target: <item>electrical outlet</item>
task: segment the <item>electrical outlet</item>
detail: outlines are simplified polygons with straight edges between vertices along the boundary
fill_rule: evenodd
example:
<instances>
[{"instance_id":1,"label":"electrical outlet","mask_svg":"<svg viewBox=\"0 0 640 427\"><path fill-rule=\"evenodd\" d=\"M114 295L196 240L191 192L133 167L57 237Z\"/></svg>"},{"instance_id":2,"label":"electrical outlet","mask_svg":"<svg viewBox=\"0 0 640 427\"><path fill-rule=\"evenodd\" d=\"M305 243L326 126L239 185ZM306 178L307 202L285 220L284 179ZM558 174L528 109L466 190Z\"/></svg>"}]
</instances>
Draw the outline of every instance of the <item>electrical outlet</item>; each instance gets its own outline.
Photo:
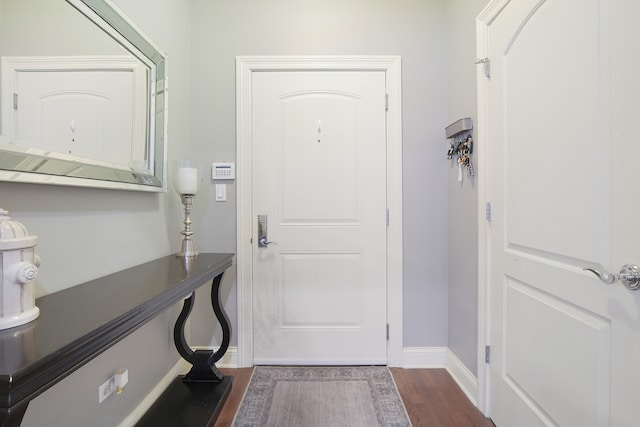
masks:
<instances>
[{"instance_id":1,"label":"electrical outlet","mask_svg":"<svg viewBox=\"0 0 640 427\"><path fill-rule=\"evenodd\" d=\"M122 368L116 371L114 375L101 385L99 387L99 403L101 403L110 395L114 392L118 394L123 392L128 381L128 369Z\"/></svg>"},{"instance_id":2,"label":"electrical outlet","mask_svg":"<svg viewBox=\"0 0 640 427\"><path fill-rule=\"evenodd\" d=\"M111 385L114 384L114 379L115 378L111 377L104 383L99 387L99 403L101 403L110 395L116 390L112 389Z\"/></svg>"}]
</instances>

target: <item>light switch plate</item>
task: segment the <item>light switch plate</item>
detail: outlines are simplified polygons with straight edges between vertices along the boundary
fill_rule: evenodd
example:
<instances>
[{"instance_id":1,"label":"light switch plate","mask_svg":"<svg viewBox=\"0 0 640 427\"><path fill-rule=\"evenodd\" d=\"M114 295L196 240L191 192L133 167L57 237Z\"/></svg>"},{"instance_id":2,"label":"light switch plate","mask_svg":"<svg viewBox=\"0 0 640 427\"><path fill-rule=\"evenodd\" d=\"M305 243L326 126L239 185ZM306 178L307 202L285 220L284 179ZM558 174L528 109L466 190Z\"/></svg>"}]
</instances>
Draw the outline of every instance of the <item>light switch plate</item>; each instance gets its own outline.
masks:
<instances>
[{"instance_id":1,"label":"light switch plate","mask_svg":"<svg viewBox=\"0 0 640 427\"><path fill-rule=\"evenodd\" d=\"M221 202L226 201L226 184L216 184L215 187L215 199L217 202Z\"/></svg>"}]
</instances>

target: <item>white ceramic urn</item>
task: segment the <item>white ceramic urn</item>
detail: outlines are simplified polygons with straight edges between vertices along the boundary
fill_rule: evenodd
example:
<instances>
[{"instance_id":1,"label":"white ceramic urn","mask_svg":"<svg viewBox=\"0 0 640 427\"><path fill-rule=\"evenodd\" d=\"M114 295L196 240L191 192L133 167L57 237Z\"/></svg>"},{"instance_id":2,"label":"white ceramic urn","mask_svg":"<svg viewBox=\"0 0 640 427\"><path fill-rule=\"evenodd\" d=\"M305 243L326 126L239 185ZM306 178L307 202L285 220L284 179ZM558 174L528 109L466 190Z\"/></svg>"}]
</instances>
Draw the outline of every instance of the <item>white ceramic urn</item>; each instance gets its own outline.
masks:
<instances>
[{"instance_id":1,"label":"white ceramic urn","mask_svg":"<svg viewBox=\"0 0 640 427\"><path fill-rule=\"evenodd\" d=\"M37 244L37 236L29 236L25 227L19 222L13 220L7 211L0 208L0 326L0 330L18 326L36 319L39 315L39 310L35 305L35 280L38 274L39 258L34 252L34 248Z\"/></svg>"}]
</instances>

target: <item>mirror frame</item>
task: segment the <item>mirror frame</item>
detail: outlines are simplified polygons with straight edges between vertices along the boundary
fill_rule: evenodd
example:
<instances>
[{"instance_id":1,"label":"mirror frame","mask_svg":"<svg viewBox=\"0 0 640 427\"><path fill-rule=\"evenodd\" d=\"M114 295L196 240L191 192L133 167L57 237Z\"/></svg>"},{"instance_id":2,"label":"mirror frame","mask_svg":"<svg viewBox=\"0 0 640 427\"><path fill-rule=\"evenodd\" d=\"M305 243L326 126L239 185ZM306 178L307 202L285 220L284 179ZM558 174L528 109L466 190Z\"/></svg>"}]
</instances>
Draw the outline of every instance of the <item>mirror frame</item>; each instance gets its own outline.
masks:
<instances>
[{"instance_id":1,"label":"mirror frame","mask_svg":"<svg viewBox=\"0 0 640 427\"><path fill-rule=\"evenodd\" d=\"M64 0L71 6L90 20L149 68L148 96L149 110L147 114L147 163L144 169L138 169L37 149L0 142L0 155L15 164L26 165L22 168L9 170L0 166L0 181L62 185L154 192L167 192L167 153L166 146L167 124L167 56L148 39L122 11L109 0Z\"/></svg>"}]
</instances>

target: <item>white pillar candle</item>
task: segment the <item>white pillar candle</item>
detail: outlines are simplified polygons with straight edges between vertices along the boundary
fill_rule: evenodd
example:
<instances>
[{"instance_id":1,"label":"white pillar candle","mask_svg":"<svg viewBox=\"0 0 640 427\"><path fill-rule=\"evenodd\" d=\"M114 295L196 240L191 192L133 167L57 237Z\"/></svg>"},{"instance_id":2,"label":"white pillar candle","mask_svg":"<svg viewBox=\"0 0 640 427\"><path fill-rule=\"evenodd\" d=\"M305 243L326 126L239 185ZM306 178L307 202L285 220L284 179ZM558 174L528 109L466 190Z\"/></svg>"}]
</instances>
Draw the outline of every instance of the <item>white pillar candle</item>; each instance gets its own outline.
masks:
<instances>
[{"instance_id":1,"label":"white pillar candle","mask_svg":"<svg viewBox=\"0 0 640 427\"><path fill-rule=\"evenodd\" d=\"M177 173L176 189L179 194L196 194L198 187L198 172L197 168L185 167L179 167Z\"/></svg>"}]
</instances>

